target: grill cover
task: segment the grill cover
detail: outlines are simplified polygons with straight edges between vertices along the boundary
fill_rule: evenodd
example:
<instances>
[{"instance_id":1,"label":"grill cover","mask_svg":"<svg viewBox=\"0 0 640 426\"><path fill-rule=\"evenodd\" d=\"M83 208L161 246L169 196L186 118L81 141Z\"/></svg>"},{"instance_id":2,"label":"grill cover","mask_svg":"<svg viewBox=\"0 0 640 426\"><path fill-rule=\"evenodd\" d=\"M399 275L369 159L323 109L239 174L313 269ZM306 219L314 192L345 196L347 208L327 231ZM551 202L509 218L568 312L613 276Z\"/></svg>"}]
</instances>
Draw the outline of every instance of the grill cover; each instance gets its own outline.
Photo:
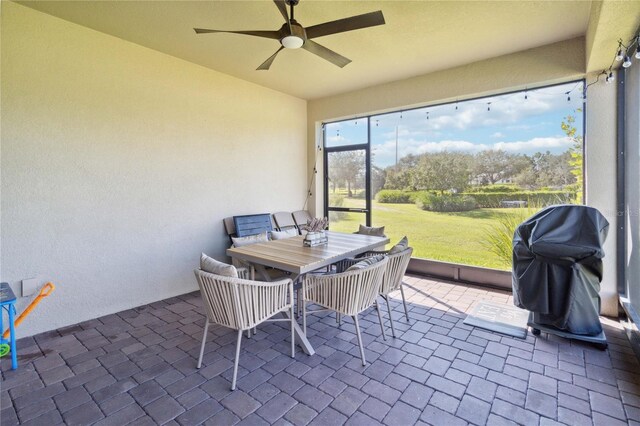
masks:
<instances>
[{"instance_id":1,"label":"grill cover","mask_svg":"<svg viewBox=\"0 0 640 426\"><path fill-rule=\"evenodd\" d=\"M609 224L599 211L591 207L576 205L558 205L545 208L518 226L515 232L513 242L513 268L512 285L515 305L533 312L533 322L537 324L551 326L570 333L585 335L596 335L603 331L599 320L600 304L599 290L603 271L602 260L604 256L603 245L606 240Z\"/></svg>"}]
</instances>

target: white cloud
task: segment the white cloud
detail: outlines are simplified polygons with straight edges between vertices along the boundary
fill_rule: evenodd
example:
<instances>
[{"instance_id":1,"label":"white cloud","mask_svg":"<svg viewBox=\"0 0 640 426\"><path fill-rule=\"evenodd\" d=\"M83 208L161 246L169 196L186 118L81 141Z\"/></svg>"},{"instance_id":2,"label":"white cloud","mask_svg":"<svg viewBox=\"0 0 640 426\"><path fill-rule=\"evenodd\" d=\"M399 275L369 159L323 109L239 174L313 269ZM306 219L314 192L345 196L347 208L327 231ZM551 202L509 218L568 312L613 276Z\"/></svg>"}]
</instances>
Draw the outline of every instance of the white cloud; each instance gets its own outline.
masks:
<instances>
[{"instance_id":1,"label":"white cloud","mask_svg":"<svg viewBox=\"0 0 640 426\"><path fill-rule=\"evenodd\" d=\"M560 148L568 149L573 143L571 139L565 136L566 137L552 137L536 138L526 141L504 142L498 142L494 144L492 149L500 149L508 152L519 153L524 152L529 153Z\"/></svg>"},{"instance_id":2,"label":"white cloud","mask_svg":"<svg viewBox=\"0 0 640 426\"><path fill-rule=\"evenodd\" d=\"M508 128L521 126L520 121L528 117L535 116L555 111L571 111L582 107L582 99L577 87L572 94L571 101L567 101L567 96L565 92L575 88L576 83L544 89L529 91L525 101L523 92L470 101L462 101L457 104L451 104L381 115L372 117L372 127L375 127L377 121L379 127L387 129L399 127L399 133L405 129L418 129L424 134L434 131L453 130L462 130L499 125Z\"/></svg>"},{"instance_id":3,"label":"white cloud","mask_svg":"<svg viewBox=\"0 0 640 426\"><path fill-rule=\"evenodd\" d=\"M492 138L503 138L506 136L502 133L500 132L496 132L491 135Z\"/></svg>"}]
</instances>

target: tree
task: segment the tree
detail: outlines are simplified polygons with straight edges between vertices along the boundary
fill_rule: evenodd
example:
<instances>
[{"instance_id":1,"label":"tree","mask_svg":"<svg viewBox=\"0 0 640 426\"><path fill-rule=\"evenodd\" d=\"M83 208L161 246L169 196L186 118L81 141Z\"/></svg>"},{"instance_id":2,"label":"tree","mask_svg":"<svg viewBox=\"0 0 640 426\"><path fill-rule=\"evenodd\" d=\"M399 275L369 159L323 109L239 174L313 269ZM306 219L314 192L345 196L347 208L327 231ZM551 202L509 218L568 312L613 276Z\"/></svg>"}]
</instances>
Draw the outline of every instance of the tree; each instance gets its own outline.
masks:
<instances>
[{"instance_id":1,"label":"tree","mask_svg":"<svg viewBox=\"0 0 640 426\"><path fill-rule=\"evenodd\" d=\"M399 160L397 165L387 167L385 170L386 174L386 178L384 188L388 189L413 190L417 189L415 178L415 173L418 163L419 158L413 154L409 154Z\"/></svg>"},{"instance_id":2,"label":"tree","mask_svg":"<svg viewBox=\"0 0 640 426\"><path fill-rule=\"evenodd\" d=\"M345 185L348 192L348 198L353 196L352 189L356 188L358 180L364 176L365 170L364 151L360 150L331 153L329 161L329 180L333 186L333 192L335 192L338 186Z\"/></svg>"},{"instance_id":3,"label":"tree","mask_svg":"<svg viewBox=\"0 0 640 426\"><path fill-rule=\"evenodd\" d=\"M424 189L440 191L441 194L450 190L461 192L469 185L471 175L472 161L472 155L462 153L445 151L440 153L426 154L421 155L418 164L415 177L417 185Z\"/></svg>"},{"instance_id":4,"label":"tree","mask_svg":"<svg viewBox=\"0 0 640 426\"><path fill-rule=\"evenodd\" d=\"M551 154L548 150L544 153L537 152L532 157L525 156L528 163L524 169L515 179L518 185L531 189L538 189L542 187L565 187L575 183L575 179L568 165L569 153L565 153L557 155Z\"/></svg>"},{"instance_id":5,"label":"tree","mask_svg":"<svg viewBox=\"0 0 640 426\"><path fill-rule=\"evenodd\" d=\"M385 187L386 181L386 171L383 169L372 164L371 169L371 183L372 197L374 197L381 189Z\"/></svg>"},{"instance_id":6,"label":"tree","mask_svg":"<svg viewBox=\"0 0 640 426\"><path fill-rule=\"evenodd\" d=\"M561 128L565 133L573 142L573 144L569 150L570 157L568 163L572 174L575 178L575 186L577 202L582 203L583 183L583 137L577 134L577 129L574 124L575 122L575 117L568 115L561 124Z\"/></svg>"},{"instance_id":7,"label":"tree","mask_svg":"<svg viewBox=\"0 0 640 426\"><path fill-rule=\"evenodd\" d=\"M495 184L501 181L506 181L519 173L527 166L527 162L522 155L510 154L503 150L486 150L478 153L474 158L473 172L476 180L481 184Z\"/></svg>"}]
</instances>

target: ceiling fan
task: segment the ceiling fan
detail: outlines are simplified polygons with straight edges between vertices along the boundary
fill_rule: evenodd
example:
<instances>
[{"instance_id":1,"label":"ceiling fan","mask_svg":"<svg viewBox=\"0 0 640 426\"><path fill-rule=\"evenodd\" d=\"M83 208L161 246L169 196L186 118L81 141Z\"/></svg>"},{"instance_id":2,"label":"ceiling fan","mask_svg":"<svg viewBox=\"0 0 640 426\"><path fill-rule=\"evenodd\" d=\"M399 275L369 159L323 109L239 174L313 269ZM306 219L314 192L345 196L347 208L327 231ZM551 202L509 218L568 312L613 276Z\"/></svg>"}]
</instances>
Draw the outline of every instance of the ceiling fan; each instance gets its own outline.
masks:
<instances>
[{"instance_id":1,"label":"ceiling fan","mask_svg":"<svg viewBox=\"0 0 640 426\"><path fill-rule=\"evenodd\" d=\"M193 28L197 34L210 33L230 33L247 35L278 40L282 46L256 69L259 70L268 70L279 52L284 48L293 49L302 48L342 68L351 62L351 60L313 41L312 39L333 34L386 24L381 10L328 22L305 28L294 19L294 8L300 0L273 0L278 9L286 21L279 30L233 31ZM290 5L290 18L287 13L287 5Z\"/></svg>"}]
</instances>

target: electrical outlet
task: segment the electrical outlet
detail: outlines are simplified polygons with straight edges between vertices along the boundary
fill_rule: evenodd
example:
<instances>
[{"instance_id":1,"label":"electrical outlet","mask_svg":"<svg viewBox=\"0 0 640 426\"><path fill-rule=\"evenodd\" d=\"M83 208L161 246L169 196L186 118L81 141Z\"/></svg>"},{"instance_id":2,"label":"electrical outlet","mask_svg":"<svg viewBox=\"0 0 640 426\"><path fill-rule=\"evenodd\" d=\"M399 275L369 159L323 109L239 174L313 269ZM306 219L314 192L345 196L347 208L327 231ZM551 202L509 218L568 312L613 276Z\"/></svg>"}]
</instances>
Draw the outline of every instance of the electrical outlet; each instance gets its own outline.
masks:
<instances>
[{"instance_id":1,"label":"electrical outlet","mask_svg":"<svg viewBox=\"0 0 640 426\"><path fill-rule=\"evenodd\" d=\"M23 279L22 282L22 297L27 297L32 295L38 290L39 280L40 279L35 278L32 278L28 279Z\"/></svg>"}]
</instances>

